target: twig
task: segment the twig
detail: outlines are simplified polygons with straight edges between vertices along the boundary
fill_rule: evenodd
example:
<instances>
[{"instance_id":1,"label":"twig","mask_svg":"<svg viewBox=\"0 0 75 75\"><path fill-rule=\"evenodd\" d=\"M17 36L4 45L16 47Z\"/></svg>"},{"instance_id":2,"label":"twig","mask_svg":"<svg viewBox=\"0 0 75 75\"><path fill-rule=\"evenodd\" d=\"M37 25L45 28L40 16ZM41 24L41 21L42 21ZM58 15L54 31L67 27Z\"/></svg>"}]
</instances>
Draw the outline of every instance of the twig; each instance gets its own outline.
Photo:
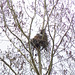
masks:
<instances>
[{"instance_id":1,"label":"twig","mask_svg":"<svg viewBox=\"0 0 75 75\"><path fill-rule=\"evenodd\" d=\"M15 75L17 75L17 74L7 62L1 58L0 57L1 61L2 61L10 68Z\"/></svg>"}]
</instances>

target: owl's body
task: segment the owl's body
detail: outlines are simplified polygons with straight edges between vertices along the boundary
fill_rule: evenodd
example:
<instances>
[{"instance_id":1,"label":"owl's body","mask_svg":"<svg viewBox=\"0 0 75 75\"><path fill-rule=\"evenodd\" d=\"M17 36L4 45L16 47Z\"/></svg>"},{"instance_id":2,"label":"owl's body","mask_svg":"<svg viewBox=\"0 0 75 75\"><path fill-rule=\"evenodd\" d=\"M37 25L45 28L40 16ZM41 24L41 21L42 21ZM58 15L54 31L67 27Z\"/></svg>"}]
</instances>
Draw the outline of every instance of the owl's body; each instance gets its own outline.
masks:
<instances>
[{"instance_id":1,"label":"owl's body","mask_svg":"<svg viewBox=\"0 0 75 75\"><path fill-rule=\"evenodd\" d=\"M33 39L31 39L31 43L34 48L40 48L41 47L45 49L46 50L47 50L48 42L47 38L47 34L46 34L44 29L42 30L41 30L40 34L37 34L36 37L35 35Z\"/></svg>"},{"instance_id":2,"label":"owl's body","mask_svg":"<svg viewBox=\"0 0 75 75\"><path fill-rule=\"evenodd\" d=\"M42 47L46 50L47 50L48 44L48 39L45 29L42 29L40 33L42 35L42 39L43 41L41 43Z\"/></svg>"},{"instance_id":3,"label":"owl's body","mask_svg":"<svg viewBox=\"0 0 75 75\"><path fill-rule=\"evenodd\" d=\"M32 38L31 41L32 46L34 46L34 48L40 48L40 41L42 37L40 34L36 34L38 35L34 36L33 40Z\"/></svg>"}]
</instances>

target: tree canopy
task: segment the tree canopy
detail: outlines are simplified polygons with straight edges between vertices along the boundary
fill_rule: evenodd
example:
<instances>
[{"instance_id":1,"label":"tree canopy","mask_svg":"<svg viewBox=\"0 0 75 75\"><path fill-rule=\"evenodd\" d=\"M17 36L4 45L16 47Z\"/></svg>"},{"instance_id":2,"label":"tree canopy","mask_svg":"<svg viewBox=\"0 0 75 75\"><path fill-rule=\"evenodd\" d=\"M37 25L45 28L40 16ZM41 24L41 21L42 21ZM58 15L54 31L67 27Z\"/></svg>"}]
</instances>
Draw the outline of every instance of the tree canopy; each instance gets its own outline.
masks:
<instances>
[{"instance_id":1,"label":"tree canopy","mask_svg":"<svg viewBox=\"0 0 75 75\"><path fill-rule=\"evenodd\" d=\"M6 36L11 44L7 47L6 51L2 51L4 50L0 49L0 64L1 65L0 70L0 74L3 75L41 75L74 75L75 73L75 35L75 1L73 0L35 0L0 0L0 38L4 37ZM40 49L34 48L31 44L31 39L37 34L39 34L42 29L45 29L47 34L48 44L47 50L44 50L46 49L40 47ZM7 43L8 45L8 40Z\"/></svg>"}]
</instances>

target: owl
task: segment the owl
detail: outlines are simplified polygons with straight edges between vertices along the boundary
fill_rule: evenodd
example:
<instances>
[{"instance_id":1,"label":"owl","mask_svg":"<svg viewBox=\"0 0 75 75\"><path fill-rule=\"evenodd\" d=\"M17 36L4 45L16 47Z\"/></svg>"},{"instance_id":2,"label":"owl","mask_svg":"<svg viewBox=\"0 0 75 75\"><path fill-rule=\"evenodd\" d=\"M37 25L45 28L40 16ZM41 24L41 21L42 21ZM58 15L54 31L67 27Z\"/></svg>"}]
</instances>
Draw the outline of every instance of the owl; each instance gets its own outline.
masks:
<instances>
[{"instance_id":1,"label":"owl","mask_svg":"<svg viewBox=\"0 0 75 75\"><path fill-rule=\"evenodd\" d=\"M31 45L35 48L39 48L39 50L42 46L42 50L43 49L47 50L48 42L47 33L46 35L45 29L42 29L39 34L36 34L32 40L31 38Z\"/></svg>"},{"instance_id":2,"label":"owl","mask_svg":"<svg viewBox=\"0 0 75 75\"><path fill-rule=\"evenodd\" d=\"M31 39L31 45L35 47L33 48L40 48L40 41L42 37L40 34L37 34L36 37L35 35L33 39Z\"/></svg>"}]
</instances>

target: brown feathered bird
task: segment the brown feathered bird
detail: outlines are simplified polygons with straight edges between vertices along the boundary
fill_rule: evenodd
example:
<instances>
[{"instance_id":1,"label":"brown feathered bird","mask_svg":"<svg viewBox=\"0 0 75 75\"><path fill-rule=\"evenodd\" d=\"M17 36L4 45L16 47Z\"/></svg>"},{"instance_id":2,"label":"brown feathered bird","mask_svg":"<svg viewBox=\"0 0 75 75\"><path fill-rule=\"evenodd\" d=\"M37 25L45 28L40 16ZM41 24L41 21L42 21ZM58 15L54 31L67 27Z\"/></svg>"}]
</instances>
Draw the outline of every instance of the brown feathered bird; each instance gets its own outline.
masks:
<instances>
[{"instance_id":1,"label":"brown feathered bird","mask_svg":"<svg viewBox=\"0 0 75 75\"><path fill-rule=\"evenodd\" d=\"M41 46L44 48L46 49L44 50L47 50L48 44L48 39L45 29L42 29L40 33L42 36Z\"/></svg>"},{"instance_id":2,"label":"brown feathered bird","mask_svg":"<svg viewBox=\"0 0 75 75\"><path fill-rule=\"evenodd\" d=\"M40 41L42 37L40 34L36 34L38 35L34 36L33 40L32 38L31 41L32 46L34 46L34 48L40 48L41 44L40 46Z\"/></svg>"},{"instance_id":3,"label":"brown feathered bird","mask_svg":"<svg viewBox=\"0 0 75 75\"><path fill-rule=\"evenodd\" d=\"M48 42L47 35L45 31L45 29L44 29L42 30L41 30L40 34L37 34L36 37L35 35L33 39L31 39L31 43L34 48L38 48L43 47L41 48L47 50Z\"/></svg>"}]
</instances>

